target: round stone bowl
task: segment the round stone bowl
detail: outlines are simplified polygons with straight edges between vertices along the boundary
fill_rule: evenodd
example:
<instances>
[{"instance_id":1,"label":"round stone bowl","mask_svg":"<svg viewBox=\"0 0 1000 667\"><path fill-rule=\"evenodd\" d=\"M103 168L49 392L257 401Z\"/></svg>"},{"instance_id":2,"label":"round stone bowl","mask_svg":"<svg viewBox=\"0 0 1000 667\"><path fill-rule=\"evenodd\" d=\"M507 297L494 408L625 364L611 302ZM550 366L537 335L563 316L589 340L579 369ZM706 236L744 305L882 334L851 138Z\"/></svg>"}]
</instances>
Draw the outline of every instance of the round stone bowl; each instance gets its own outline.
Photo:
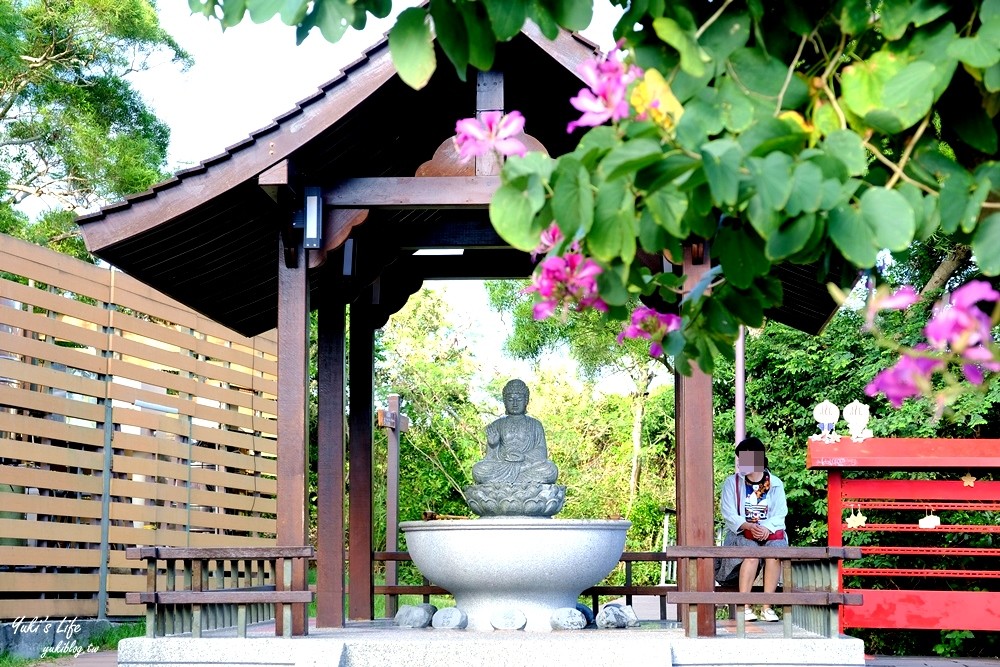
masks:
<instances>
[{"instance_id":1,"label":"round stone bowl","mask_svg":"<svg viewBox=\"0 0 1000 667\"><path fill-rule=\"evenodd\" d=\"M402 522L400 527L406 538L407 547L414 564L430 582L447 590L455 597L456 606L468 615L470 630L489 631L493 629L490 619L495 613L515 609L526 615L526 631L547 632L551 630L550 616L558 608L574 608L581 592L603 580L618 564L625 545L626 532L632 523L624 520L586 520L506 517L457 520Z\"/></svg>"}]
</instances>

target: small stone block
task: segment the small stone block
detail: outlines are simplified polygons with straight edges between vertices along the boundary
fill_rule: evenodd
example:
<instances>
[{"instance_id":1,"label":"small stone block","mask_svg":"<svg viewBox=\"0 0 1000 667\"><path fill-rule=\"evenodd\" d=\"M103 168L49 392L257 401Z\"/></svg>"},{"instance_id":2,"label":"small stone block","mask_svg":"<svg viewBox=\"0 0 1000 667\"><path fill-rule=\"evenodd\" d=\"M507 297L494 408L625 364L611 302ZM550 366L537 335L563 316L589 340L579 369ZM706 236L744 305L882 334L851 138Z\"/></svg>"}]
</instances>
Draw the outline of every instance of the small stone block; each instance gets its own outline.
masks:
<instances>
[{"instance_id":1,"label":"small stone block","mask_svg":"<svg viewBox=\"0 0 1000 667\"><path fill-rule=\"evenodd\" d=\"M437 613L438 609L437 607L429 603L423 603L417 606L426 610L430 616L432 618L435 613Z\"/></svg>"},{"instance_id":2,"label":"small stone block","mask_svg":"<svg viewBox=\"0 0 1000 667\"><path fill-rule=\"evenodd\" d=\"M576 609L582 613L586 620L588 625L593 624L595 620L594 612L588 605L577 602Z\"/></svg>"},{"instance_id":3,"label":"small stone block","mask_svg":"<svg viewBox=\"0 0 1000 667\"><path fill-rule=\"evenodd\" d=\"M449 607L441 609L434 614L432 620L432 626L437 629L465 629L468 624L468 615L457 607Z\"/></svg>"},{"instance_id":4,"label":"small stone block","mask_svg":"<svg viewBox=\"0 0 1000 667\"><path fill-rule=\"evenodd\" d=\"M491 617L490 622L494 629L504 631L513 631L522 630L525 628L527 621L525 614L519 610L515 609L506 609L495 612Z\"/></svg>"},{"instance_id":5,"label":"small stone block","mask_svg":"<svg viewBox=\"0 0 1000 667\"><path fill-rule=\"evenodd\" d=\"M588 623L583 613L575 608L559 608L553 612L550 619L550 623L553 630L579 630L585 628Z\"/></svg>"},{"instance_id":6,"label":"small stone block","mask_svg":"<svg viewBox=\"0 0 1000 667\"><path fill-rule=\"evenodd\" d=\"M433 614L423 605L418 606L408 605L403 605L397 612L395 616L395 625L400 627L415 628L427 628L431 623Z\"/></svg>"},{"instance_id":7,"label":"small stone block","mask_svg":"<svg viewBox=\"0 0 1000 667\"><path fill-rule=\"evenodd\" d=\"M608 604L597 614L596 621L597 627L603 629L624 628L628 627L629 619L623 608L619 605L613 604Z\"/></svg>"},{"instance_id":8,"label":"small stone block","mask_svg":"<svg viewBox=\"0 0 1000 667\"><path fill-rule=\"evenodd\" d=\"M632 606L628 605L621 607L628 619L628 627L640 627L640 622L635 611Z\"/></svg>"}]
</instances>

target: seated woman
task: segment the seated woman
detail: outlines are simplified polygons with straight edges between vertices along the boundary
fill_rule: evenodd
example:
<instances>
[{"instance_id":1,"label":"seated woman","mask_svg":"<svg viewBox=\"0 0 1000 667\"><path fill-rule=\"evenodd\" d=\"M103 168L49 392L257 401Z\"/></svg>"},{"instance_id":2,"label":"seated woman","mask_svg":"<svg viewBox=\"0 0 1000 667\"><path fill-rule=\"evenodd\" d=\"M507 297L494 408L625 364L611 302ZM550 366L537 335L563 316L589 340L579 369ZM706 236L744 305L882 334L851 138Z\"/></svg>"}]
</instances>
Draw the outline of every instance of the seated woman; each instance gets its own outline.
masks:
<instances>
[{"instance_id":1,"label":"seated woman","mask_svg":"<svg viewBox=\"0 0 1000 667\"><path fill-rule=\"evenodd\" d=\"M788 547L785 531L787 507L782 481L768 470L764 444L758 438L752 437L741 441L736 448L736 473L726 478L721 487L720 506L726 529L726 535L723 544L729 546ZM721 559L717 580L721 583L732 578L732 574L738 566L738 584L740 592L750 592L760 566L760 558ZM764 592L775 592L780 574L779 559L764 557ZM770 605L761 605L761 619L767 621L778 621L778 617ZM753 621L758 619L751 605L745 605L744 620Z\"/></svg>"},{"instance_id":2,"label":"seated woman","mask_svg":"<svg viewBox=\"0 0 1000 667\"><path fill-rule=\"evenodd\" d=\"M557 480L558 468L548 457L543 427L539 421L525 414L529 395L528 388L523 381L515 379L504 385L503 396L507 416L499 418L486 427L487 451L485 458L473 465L472 474L477 484L496 483L531 482L551 484Z\"/></svg>"}]
</instances>

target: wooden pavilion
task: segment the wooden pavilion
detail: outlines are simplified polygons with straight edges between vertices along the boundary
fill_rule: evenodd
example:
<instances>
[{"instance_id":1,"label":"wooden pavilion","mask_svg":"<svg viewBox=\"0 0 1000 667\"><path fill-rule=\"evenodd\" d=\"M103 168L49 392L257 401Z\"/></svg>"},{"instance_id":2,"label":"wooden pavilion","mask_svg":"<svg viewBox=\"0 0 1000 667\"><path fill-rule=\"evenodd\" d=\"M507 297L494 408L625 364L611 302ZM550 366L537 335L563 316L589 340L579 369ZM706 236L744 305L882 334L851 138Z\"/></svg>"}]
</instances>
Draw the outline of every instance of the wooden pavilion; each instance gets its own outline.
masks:
<instances>
[{"instance_id":1,"label":"wooden pavilion","mask_svg":"<svg viewBox=\"0 0 1000 667\"><path fill-rule=\"evenodd\" d=\"M459 164L451 141L456 120L489 110L519 110L527 117L528 145L556 155L571 151L578 137L567 135L565 125L579 114L567 102L582 87L575 67L597 51L594 44L565 32L550 42L530 23L512 41L498 45L494 70L462 81L443 65L423 91L410 90L395 73L385 39L374 46L311 96L241 142L143 193L79 219L87 247L97 256L211 318L248 336L278 328L278 546L302 546L308 541L308 378L309 311L319 310L318 423L318 626L333 627L344 624L345 574L349 574L348 619L372 618L372 534L373 334L427 279L527 277L534 267L528 255L506 246L489 224L487 204L498 183L499 164L487 159ZM676 380L678 544L694 546L713 544L714 509L711 377L696 373ZM785 305L769 316L810 333L818 332L836 309L812 266L785 272ZM705 252L697 247L687 251L682 269L694 281L709 266ZM417 249L463 249L459 256L424 256ZM715 634L711 615L699 613L699 634ZM713 590L712 571L699 571L698 590ZM294 634L306 631L305 609L293 618ZM301 563L293 575L298 588L304 586L306 574ZM349 516L344 516L345 482L349 490ZM345 351L345 331L351 331L349 360ZM345 480L345 456L349 456L349 480Z\"/></svg>"}]
</instances>

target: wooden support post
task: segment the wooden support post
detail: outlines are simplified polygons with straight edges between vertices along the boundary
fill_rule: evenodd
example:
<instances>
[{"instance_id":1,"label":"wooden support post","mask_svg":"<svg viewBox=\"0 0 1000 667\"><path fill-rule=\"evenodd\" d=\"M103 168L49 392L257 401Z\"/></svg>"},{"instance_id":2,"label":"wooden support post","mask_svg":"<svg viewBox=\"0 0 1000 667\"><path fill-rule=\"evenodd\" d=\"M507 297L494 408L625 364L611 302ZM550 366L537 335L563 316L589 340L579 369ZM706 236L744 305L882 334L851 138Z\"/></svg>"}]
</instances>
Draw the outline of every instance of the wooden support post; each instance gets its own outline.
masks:
<instances>
[{"instance_id":1,"label":"wooden support post","mask_svg":"<svg viewBox=\"0 0 1000 667\"><path fill-rule=\"evenodd\" d=\"M331 280L324 285L318 318L318 376L317 380L318 402L318 446L317 607L316 627L342 627L344 623L345 563L345 528L344 505L345 459L345 375L346 305L335 297L335 283Z\"/></svg>"},{"instance_id":2,"label":"wooden support post","mask_svg":"<svg viewBox=\"0 0 1000 667\"><path fill-rule=\"evenodd\" d=\"M476 118L480 119L485 112L494 111L504 112L504 81L503 72L479 72L477 76ZM502 166L499 156L493 151L489 151L485 154L476 158L476 175L479 176L499 174Z\"/></svg>"},{"instance_id":3,"label":"wooden support post","mask_svg":"<svg viewBox=\"0 0 1000 667\"><path fill-rule=\"evenodd\" d=\"M301 241L294 251L299 260L291 268L286 265L286 251L290 251L279 238L278 283L278 387L277 410L278 414L277 471L277 546L303 546L308 544L308 410L309 286ZM281 620L292 619L292 628L283 630L297 636L308 633L306 605L294 605L295 609L280 616ZM306 562L296 558L290 584L297 590L307 590Z\"/></svg>"},{"instance_id":4,"label":"wooden support post","mask_svg":"<svg viewBox=\"0 0 1000 667\"><path fill-rule=\"evenodd\" d=\"M361 297L350 306L350 330L351 338L349 368L350 402L349 433L349 590L348 617L352 620L369 620L373 619L372 486L373 384L374 329L373 324L373 290L369 288L361 291Z\"/></svg>"},{"instance_id":5,"label":"wooden support post","mask_svg":"<svg viewBox=\"0 0 1000 667\"><path fill-rule=\"evenodd\" d=\"M408 417L400 412L400 396L392 393L388 398L387 410L378 410L378 425L387 429L387 486L386 509L386 551L398 551L399 468L400 434L408 429L409 423ZM386 585L394 587L397 583L397 561L386 561ZM393 618L398 610L398 596L394 594L386 597L385 618Z\"/></svg>"},{"instance_id":6,"label":"wooden support post","mask_svg":"<svg viewBox=\"0 0 1000 667\"><path fill-rule=\"evenodd\" d=\"M714 511L715 499L713 467L713 437L712 378L695 367L690 378L677 373L675 380L676 445L677 451L676 477L678 521L677 526L678 546L712 546L714 534ZM688 560L679 563L682 568L697 567L697 576L685 572L678 572L678 584L684 586L681 590L714 591L714 574L710 559L699 559L695 562ZM691 288L711 267L703 247L695 246L684 249L683 272L686 277L686 288ZM715 636L715 615L713 605L699 605L697 616L697 636ZM691 615L684 614L684 618L690 619ZM689 587L696 582L696 588Z\"/></svg>"}]
</instances>

